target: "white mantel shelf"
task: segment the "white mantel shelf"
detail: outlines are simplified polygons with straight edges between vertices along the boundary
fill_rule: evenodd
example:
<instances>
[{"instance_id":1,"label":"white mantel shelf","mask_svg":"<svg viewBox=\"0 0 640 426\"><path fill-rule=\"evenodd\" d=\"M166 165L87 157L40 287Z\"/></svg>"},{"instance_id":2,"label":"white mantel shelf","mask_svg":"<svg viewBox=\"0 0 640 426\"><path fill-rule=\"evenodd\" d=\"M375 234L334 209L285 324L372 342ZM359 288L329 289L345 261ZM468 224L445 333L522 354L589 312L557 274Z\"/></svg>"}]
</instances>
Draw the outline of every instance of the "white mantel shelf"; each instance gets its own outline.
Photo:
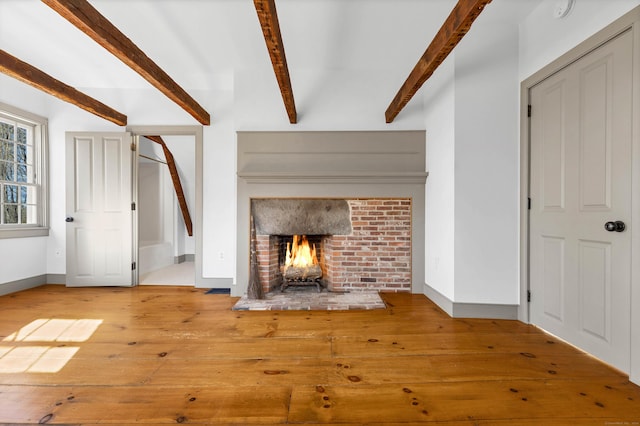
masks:
<instances>
[{"instance_id":1,"label":"white mantel shelf","mask_svg":"<svg viewBox=\"0 0 640 426\"><path fill-rule=\"evenodd\" d=\"M424 184L429 172L386 173L372 173L368 172L344 174L345 173L308 173L302 174L285 172L264 174L265 173L252 173L246 172L237 175L251 184L276 184L287 183L293 181L303 181L307 183L353 183L364 184L379 183L402 184Z\"/></svg>"}]
</instances>

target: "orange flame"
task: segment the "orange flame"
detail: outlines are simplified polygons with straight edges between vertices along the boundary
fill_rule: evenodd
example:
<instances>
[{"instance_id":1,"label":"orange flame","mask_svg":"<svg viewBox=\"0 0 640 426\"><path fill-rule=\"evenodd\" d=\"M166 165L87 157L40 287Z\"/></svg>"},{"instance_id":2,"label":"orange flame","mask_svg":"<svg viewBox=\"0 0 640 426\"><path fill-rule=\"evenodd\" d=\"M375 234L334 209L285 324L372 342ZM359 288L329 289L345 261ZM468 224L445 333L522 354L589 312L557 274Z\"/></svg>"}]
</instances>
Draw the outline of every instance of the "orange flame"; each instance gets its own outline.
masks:
<instances>
[{"instance_id":1,"label":"orange flame","mask_svg":"<svg viewBox=\"0 0 640 426\"><path fill-rule=\"evenodd\" d=\"M285 263L285 267L297 267L302 268L318 264L315 243L312 248L311 248L305 235L302 236L294 235L292 244L290 248L290 243L287 243L287 247Z\"/></svg>"}]
</instances>

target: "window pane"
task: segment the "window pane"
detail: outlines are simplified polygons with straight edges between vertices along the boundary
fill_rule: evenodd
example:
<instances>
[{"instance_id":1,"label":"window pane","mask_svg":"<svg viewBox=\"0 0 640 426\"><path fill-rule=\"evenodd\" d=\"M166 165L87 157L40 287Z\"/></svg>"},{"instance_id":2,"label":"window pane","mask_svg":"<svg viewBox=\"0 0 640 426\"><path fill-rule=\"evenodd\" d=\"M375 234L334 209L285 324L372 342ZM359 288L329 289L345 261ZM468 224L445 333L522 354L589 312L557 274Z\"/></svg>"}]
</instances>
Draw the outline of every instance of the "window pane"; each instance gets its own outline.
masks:
<instances>
[{"instance_id":1,"label":"window pane","mask_svg":"<svg viewBox=\"0 0 640 426\"><path fill-rule=\"evenodd\" d=\"M14 167L13 163L8 162L0 161L0 180L13 181L14 181Z\"/></svg>"},{"instance_id":2,"label":"window pane","mask_svg":"<svg viewBox=\"0 0 640 426\"><path fill-rule=\"evenodd\" d=\"M13 205L5 204L4 209L4 223L9 224L15 224L19 223L18 220L18 207L17 205Z\"/></svg>"},{"instance_id":3,"label":"window pane","mask_svg":"<svg viewBox=\"0 0 640 426\"><path fill-rule=\"evenodd\" d=\"M21 203L26 204L31 204L36 205L38 200L37 199L37 187L33 186L22 186L21 189Z\"/></svg>"},{"instance_id":4,"label":"window pane","mask_svg":"<svg viewBox=\"0 0 640 426\"><path fill-rule=\"evenodd\" d=\"M14 161L14 143L7 141L0 140L0 160Z\"/></svg>"},{"instance_id":5,"label":"window pane","mask_svg":"<svg viewBox=\"0 0 640 426\"><path fill-rule=\"evenodd\" d=\"M25 205L21 206L22 210L22 223L29 224L37 224L38 222L37 214L37 210L36 206L32 205L28 205L24 206Z\"/></svg>"},{"instance_id":6,"label":"window pane","mask_svg":"<svg viewBox=\"0 0 640 426\"><path fill-rule=\"evenodd\" d=\"M4 139L13 141L14 139L14 125L3 122L0 122L0 139Z\"/></svg>"},{"instance_id":7,"label":"window pane","mask_svg":"<svg viewBox=\"0 0 640 426\"><path fill-rule=\"evenodd\" d=\"M16 147L16 162L18 163L25 164L27 161L27 149L26 145L21 144L17 144Z\"/></svg>"},{"instance_id":8,"label":"window pane","mask_svg":"<svg viewBox=\"0 0 640 426\"><path fill-rule=\"evenodd\" d=\"M28 130L26 128L18 127L17 132L17 140L18 142L26 144L27 142L27 132Z\"/></svg>"},{"instance_id":9,"label":"window pane","mask_svg":"<svg viewBox=\"0 0 640 426\"><path fill-rule=\"evenodd\" d=\"M28 171L29 173L29 167L25 165L21 164L17 164L17 176L16 181L19 182L31 182L31 180Z\"/></svg>"},{"instance_id":10,"label":"window pane","mask_svg":"<svg viewBox=\"0 0 640 426\"><path fill-rule=\"evenodd\" d=\"M21 144L16 144L16 157L15 162L22 164L26 164L33 165L33 160L34 154L33 156L34 149L33 151L33 146Z\"/></svg>"},{"instance_id":11,"label":"window pane","mask_svg":"<svg viewBox=\"0 0 640 426\"><path fill-rule=\"evenodd\" d=\"M5 185L4 187L4 191L3 202L10 203L17 203L18 201L18 187L15 185Z\"/></svg>"}]
</instances>

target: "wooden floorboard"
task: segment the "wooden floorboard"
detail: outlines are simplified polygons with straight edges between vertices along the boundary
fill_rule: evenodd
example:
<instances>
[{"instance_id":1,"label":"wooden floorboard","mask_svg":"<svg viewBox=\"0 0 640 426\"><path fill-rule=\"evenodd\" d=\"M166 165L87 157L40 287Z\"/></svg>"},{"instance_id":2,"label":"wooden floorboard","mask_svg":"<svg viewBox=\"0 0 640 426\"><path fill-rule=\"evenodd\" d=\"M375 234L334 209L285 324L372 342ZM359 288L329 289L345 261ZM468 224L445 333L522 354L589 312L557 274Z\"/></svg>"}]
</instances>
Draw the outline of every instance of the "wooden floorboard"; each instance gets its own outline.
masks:
<instances>
[{"instance_id":1,"label":"wooden floorboard","mask_svg":"<svg viewBox=\"0 0 640 426\"><path fill-rule=\"evenodd\" d=\"M532 326L515 321L451 319L423 295L383 294L388 309L365 311L231 311L236 299L225 295L208 295L202 290L184 287L76 288L46 286L0 297L0 424L67 424L71 425L138 424L218 424L391 425L573 425L640 424L640 389L621 373Z\"/></svg>"}]
</instances>

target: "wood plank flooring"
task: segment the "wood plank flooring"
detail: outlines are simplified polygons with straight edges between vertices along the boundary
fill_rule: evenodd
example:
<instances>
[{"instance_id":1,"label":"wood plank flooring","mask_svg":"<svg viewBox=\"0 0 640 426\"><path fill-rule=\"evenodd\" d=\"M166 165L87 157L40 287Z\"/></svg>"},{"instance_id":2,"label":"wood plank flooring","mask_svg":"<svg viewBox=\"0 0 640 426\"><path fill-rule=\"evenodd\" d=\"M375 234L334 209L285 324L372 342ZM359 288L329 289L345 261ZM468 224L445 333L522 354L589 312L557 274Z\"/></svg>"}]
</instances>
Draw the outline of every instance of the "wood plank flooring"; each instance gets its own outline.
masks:
<instances>
[{"instance_id":1,"label":"wood plank flooring","mask_svg":"<svg viewBox=\"0 0 640 426\"><path fill-rule=\"evenodd\" d=\"M204 290L183 287L89 288L43 287L0 297L0 424L204 424L407 425L430 424L457 425L573 425L640 424L640 388L612 368L532 327L515 321L451 319L422 295L383 294L388 309L367 311L230 311L237 299L224 295L206 295Z\"/></svg>"}]
</instances>

